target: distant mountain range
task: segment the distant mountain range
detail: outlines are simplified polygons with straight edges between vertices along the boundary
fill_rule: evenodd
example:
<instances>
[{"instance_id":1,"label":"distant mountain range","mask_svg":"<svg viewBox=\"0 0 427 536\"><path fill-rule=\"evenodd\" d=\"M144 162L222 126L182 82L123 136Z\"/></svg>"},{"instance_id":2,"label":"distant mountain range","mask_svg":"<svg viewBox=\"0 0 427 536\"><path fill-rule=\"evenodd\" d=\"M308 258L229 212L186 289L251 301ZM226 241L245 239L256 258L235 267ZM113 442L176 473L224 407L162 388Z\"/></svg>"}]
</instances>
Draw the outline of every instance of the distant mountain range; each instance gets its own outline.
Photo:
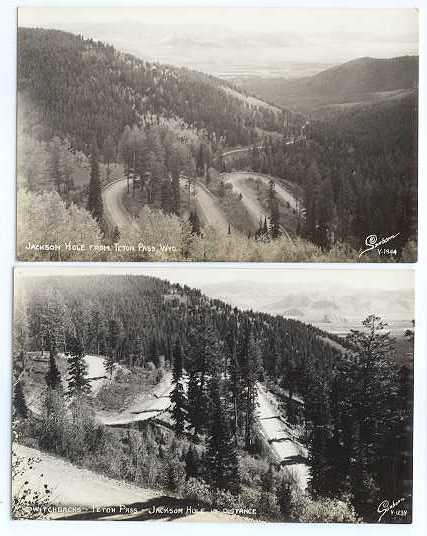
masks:
<instances>
[{"instance_id":1,"label":"distant mountain range","mask_svg":"<svg viewBox=\"0 0 427 536\"><path fill-rule=\"evenodd\" d=\"M402 320L411 320L413 316L413 297L411 292L403 291L370 290L362 291L335 285L309 288L302 291L294 291L282 290L277 285L240 281L235 281L228 284L213 284L204 286L202 291L211 297L215 297L233 305L245 309L251 309L275 315L295 318L308 323L344 324L362 321L368 314L376 314L389 321Z\"/></svg>"},{"instance_id":2,"label":"distant mountain range","mask_svg":"<svg viewBox=\"0 0 427 536\"><path fill-rule=\"evenodd\" d=\"M265 79L257 77L237 79L234 81L245 89L270 102L300 111L311 111L323 106L348 103L369 102L398 97L416 90L418 86L418 77L419 61L418 56L404 56L390 59L378 59L367 57L356 59L334 67L329 68L314 75L290 80L282 78L275 78Z\"/></svg>"}]
</instances>

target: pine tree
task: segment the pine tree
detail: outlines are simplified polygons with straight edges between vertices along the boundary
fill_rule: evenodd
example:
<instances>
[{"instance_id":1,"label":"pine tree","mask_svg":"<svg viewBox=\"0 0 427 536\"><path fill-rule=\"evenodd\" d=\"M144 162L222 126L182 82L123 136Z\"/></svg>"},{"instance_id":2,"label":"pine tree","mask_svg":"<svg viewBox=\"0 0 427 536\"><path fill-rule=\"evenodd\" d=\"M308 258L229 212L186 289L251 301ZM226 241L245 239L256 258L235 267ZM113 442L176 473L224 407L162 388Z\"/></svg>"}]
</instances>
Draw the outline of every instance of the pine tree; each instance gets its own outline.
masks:
<instances>
[{"instance_id":1,"label":"pine tree","mask_svg":"<svg viewBox=\"0 0 427 536\"><path fill-rule=\"evenodd\" d=\"M114 160L116 152L116 146L113 138L110 133L106 138L103 145L102 152L104 161L107 165L107 178L111 177L110 176L110 163Z\"/></svg>"},{"instance_id":2,"label":"pine tree","mask_svg":"<svg viewBox=\"0 0 427 536\"><path fill-rule=\"evenodd\" d=\"M283 477L282 478L276 490L276 496L280 511L284 519L288 521L291 511L292 503L291 505L292 497L291 484L287 478Z\"/></svg>"},{"instance_id":3,"label":"pine tree","mask_svg":"<svg viewBox=\"0 0 427 536\"><path fill-rule=\"evenodd\" d=\"M71 337L68 344L69 356L67 360L68 364L68 387L67 394L70 398L89 393L91 389L89 380L87 378L87 366L84 357L84 352L82 344L77 337Z\"/></svg>"},{"instance_id":4,"label":"pine tree","mask_svg":"<svg viewBox=\"0 0 427 536\"><path fill-rule=\"evenodd\" d=\"M201 232L200 221L197 211L192 211L190 214L189 218L189 222L191 226L191 230L192 234L199 236L200 236Z\"/></svg>"},{"instance_id":5,"label":"pine tree","mask_svg":"<svg viewBox=\"0 0 427 536\"><path fill-rule=\"evenodd\" d=\"M274 198L271 204L270 228L270 232L271 238L275 239L279 237L280 235L280 218L278 202L276 198Z\"/></svg>"},{"instance_id":6,"label":"pine tree","mask_svg":"<svg viewBox=\"0 0 427 536\"><path fill-rule=\"evenodd\" d=\"M90 176L89 189L88 204L87 206L88 210L96 220L100 223L103 217L103 208L102 193L98 157L98 151L95 143L93 145L90 160Z\"/></svg>"},{"instance_id":7,"label":"pine tree","mask_svg":"<svg viewBox=\"0 0 427 536\"><path fill-rule=\"evenodd\" d=\"M15 413L18 418L26 419L28 416L28 410L26 402L21 379L19 379L16 383L14 387L14 397L13 402Z\"/></svg>"},{"instance_id":8,"label":"pine tree","mask_svg":"<svg viewBox=\"0 0 427 536\"><path fill-rule=\"evenodd\" d=\"M185 456L185 463L186 479L193 477L194 478L198 478L201 473L201 461L200 456L197 450L194 446L190 444L190 445Z\"/></svg>"},{"instance_id":9,"label":"pine tree","mask_svg":"<svg viewBox=\"0 0 427 536\"><path fill-rule=\"evenodd\" d=\"M269 233L268 228L267 219L265 216L262 230L262 234L266 237L268 237Z\"/></svg>"},{"instance_id":10,"label":"pine tree","mask_svg":"<svg viewBox=\"0 0 427 536\"><path fill-rule=\"evenodd\" d=\"M174 422L175 431L177 435L183 435L186 416L186 399L182 376L183 374L183 363L182 348L180 343L178 340L174 347L173 356L173 375L172 382L174 386L170 394L170 398L172 405L172 415Z\"/></svg>"},{"instance_id":11,"label":"pine tree","mask_svg":"<svg viewBox=\"0 0 427 536\"><path fill-rule=\"evenodd\" d=\"M157 341L155 337L152 337L149 348L149 360L157 367L159 367L160 363L160 358L158 348Z\"/></svg>"},{"instance_id":12,"label":"pine tree","mask_svg":"<svg viewBox=\"0 0 427 536\"><path fill-rule=\"evenodd\" d=\"M261 477L261 483L263 490L269 492L274 493L276 484L275 481L275 475L273 471L273 466L270 462L269 468Z\"/></svg>"},{"instance_id":13,"label":"pine tree","mask_svg":"<svg viewBox=\"0 0 427 536\"><path fill-rule=\"evenodd\" d=\"M120 327L118 323L115 319L111 319L108 324L108 332L107 336L108 354L114 356L115 356L119 342L120 332Z\"/></svg>"},{"instance_id":14,"label":"pine tree","mask_svg":"<svg viewBox=\"0 0 427 536\"><path fill-rule=\"evenodd\" d=\"M113 230L112 235L112 241L114 245L120 241L120 231L118 226L116 225Z\"/></svg>"},{"instance_id":15,"label":"pine tree","mask_svg":"<svg viewBox=\"0 0 427 536\"><path fill-rule=\"evenodd\" d=\"M228 489L235 493L239 490L240 479L237 452L229 424L225 404L221 397L221 382L219 370L213 372L209 387L210 405L211 409L207 451L206 456L206 461L207 479L214 488L221 489Z\"/></svg>"},{"instance_id":16,"label":"pine tree","mask_svg":"<svg viewBox=\"0 0 427 536\"><path fill-rule=\"evenodd\" d=\"M200 405L202 402L202 397L200 379L198 373L193 366L189 373L188 389L187 394L188 403L187 406L188 411L187 416L190 425L193 429L195 439L201 431L203 426L203 414L200 410Z\"/></svg>"},{"instance_id":17,"label":"pine tree","mask_svg":"<svg viewBox=\"0 0 427 536\"><path fill-rule=\"evenodd\" d=\"M61 376L58 368L56 362L55 356L51 352L49 359L49 369L45 377L47 386L51 389L56 389L61 388L62 385L61 380Z\"/></svg>"},{"instance_id":18,"label":"pine tree","mask_svg":"<svg viewBox=\"0 0 427 536\"><path fill-rule=\"evenodd\" d=\"M113 374L116 364L113 353L111 352L105 357L104 362L104 367L111 380L112 380Z\"/></svg>"},{"instance_id":19,"label":"pine tree","mask_svg":"<svg viewBox=\"0 0 427 536\"><path fill-rule=\"evenodd\" d=\"M326 384L319 381L312 387L310 400L306 409L313 424L313 428L311 432L309 449L310 471L311 476L310 485L312 492L316 495L326 495L333 490L334 478L334 471L335 467L330 455L333 448L331 444L331 418L329 404L329 399Z\"/></svg>"},{"instance_id":20,"label":"pine tree","mask_svg":"<svg viewBox=\"0 0 427 536\"><path fill-rule=\"evenodd\" d=\"M250 331L247 343L247 356L243 363L243 392L245 423L244 427L245 437L245 447L249 452L253 447L253 429L255 417L256 399L257 394L256 389L256 384L260 371L261 365L260 360L259 349L255 341L252 331Z\"/></svg>"},{"instance_id":21,"label":"pine tree","mask_svg":"<svg viewBox=\"0 0 427 536\"><path fill-rule=\"evenodd\" d=\"M180 191L179 176L172 175L172 191L173 195L172 208L173 213L177 215L178 216L180 216L181 210L181 196L180 198L181 193Z\"/></svg>"}]
</instances>

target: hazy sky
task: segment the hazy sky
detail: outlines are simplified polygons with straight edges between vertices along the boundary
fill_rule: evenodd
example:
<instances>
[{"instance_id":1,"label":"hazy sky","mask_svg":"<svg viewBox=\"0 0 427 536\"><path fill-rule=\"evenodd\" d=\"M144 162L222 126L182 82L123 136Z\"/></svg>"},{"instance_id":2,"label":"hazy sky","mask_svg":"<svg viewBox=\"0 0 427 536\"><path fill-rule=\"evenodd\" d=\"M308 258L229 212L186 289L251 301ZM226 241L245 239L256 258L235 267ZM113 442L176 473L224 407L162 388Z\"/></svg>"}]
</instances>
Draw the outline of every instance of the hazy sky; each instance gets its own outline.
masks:
<instances>
[{"instance_id":1,"label":"hazy sky","mask_svg":"<svg viewBox=\"0 0 427 536\"><path fill-rule=\"evenodd\" d=\"M263 283L277 289L278 294L282 291L304 291L311 287L328 287L345 288L353 291L374 290L412 290L414 285L414 277L413 270L407 269L390 269L384 270L368 269L328 269L312 268L304 269L298 268L264 267L237 268L206 264L192 265L181 264L177 265L172 264L167 267L158 267L154 265L149 267L123 267L119 266L105 267L98 266L69 268L63 265L59 267L52 266L20 267L15 270L16 276L49 276L68 275L125 274L148 275L184 284L193 287L204 287L212 285L228 284L235 281L248 283L248 293L250 293L250 284Z\"/></svg>"},{"instance_id":2,"label":"hazy sky","mask_svg":"<svg viewBox=\"0 0 427 536\"><path fill-rule=\"evenodd\" d=\"M190 66L216 72L236 70L236 65L264 69L268 66L273 69L287 62L337 63L363 56L388 57L410 54L418 54L418 12L414 9L300 9L278 8L20 8L19 13L19 25L61 29L68 30L111 43L117 47L136 54L146 59Z\"/></svg>"}]
</instances>

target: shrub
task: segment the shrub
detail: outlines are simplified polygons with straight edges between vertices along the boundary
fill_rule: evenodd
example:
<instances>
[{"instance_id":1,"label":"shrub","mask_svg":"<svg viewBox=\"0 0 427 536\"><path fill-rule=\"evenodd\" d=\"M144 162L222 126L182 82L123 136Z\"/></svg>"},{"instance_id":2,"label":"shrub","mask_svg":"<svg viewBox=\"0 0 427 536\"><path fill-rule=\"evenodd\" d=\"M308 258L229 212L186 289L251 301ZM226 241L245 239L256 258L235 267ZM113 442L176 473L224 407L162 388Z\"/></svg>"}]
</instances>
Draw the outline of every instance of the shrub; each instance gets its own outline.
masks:
<instances>
[{"instance_id":1,"label":"shrub","mask_svg":"<svg viewBox=\"0 0 427 536\"><path fill-rule=\"evenodd\" d=\"M72 203L68 208L57 192L32 193L24 190L19 190L17 197L17 257L22 260L92 260L97 258L97 254L88 250L84 252L65 251L65 243L70 242L74 244L101 245L101 232L99 226L87 210L80 208ZM26 250L27 243L36 244L56 244L61 245L61 251L48 251Z\"/></svg>"},{"instance_id":2,"label":"shrub","mask_svg":"<svg viewBox=\"0 0 427 536\"><path fill-rule=\"evenodd\" d=\"M191 477L182 484L181 491L182 496L192 502L194 505L199 504L205 504L209 506L213 506L213 494L211 488L204 482L198 479Z\"/></svg>"},{"instance_id":3,"label":"shrub","mask_svg":"<svg viewBox=\"0 0 427 536\"><path fill-rule=\"evenodd\" d=\"M293 517L298 519L300 522L313 523L356 523L360 521L355 512L353 506L348 503L341 500L328 498L322 498L315 500L305 497L300 496L296 502L294 498L294 504Z\"/></svg>"}]
</instances>

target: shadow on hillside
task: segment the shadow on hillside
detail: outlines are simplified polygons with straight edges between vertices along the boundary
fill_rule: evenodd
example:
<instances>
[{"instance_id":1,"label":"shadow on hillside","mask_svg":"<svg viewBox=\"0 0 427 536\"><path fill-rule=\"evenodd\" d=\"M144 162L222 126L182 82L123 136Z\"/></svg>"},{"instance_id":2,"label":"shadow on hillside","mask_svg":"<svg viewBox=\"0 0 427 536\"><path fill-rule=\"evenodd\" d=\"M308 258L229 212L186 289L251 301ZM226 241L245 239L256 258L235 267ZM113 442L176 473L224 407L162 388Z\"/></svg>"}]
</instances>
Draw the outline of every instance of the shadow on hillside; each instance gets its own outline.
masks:
<instances>
[{"instance_id":1,"label":"shadow on hillside","mask_svg":"<svg viewBox=\"0 0 427 536\"><path fill-rule=\"evenodd\" d=\"M94 506L94 511L84 512L56 517L55 520L98 520L112 518L117 518L117 520L137 521L158 520L170 521L190 515L195 505L184 499L180 499L168 496L161 496L142 502L129 503L120 505L106 506L98 507Z\"/></svg>"}]
</instances>

